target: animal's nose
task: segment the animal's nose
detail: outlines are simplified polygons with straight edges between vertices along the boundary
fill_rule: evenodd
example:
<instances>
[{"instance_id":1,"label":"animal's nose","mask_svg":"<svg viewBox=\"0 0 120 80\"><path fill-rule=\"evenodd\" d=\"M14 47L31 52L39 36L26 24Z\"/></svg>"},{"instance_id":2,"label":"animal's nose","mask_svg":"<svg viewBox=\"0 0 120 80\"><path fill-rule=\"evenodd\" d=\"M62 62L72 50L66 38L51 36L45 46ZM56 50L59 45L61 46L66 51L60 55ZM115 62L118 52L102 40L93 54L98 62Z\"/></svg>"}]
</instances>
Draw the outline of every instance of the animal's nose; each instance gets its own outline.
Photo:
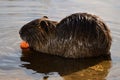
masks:
<instances>
[{"instance_id":1,"label":"animal's nose","mask_svg":"<svg viewBox=\"0 0 120 80\"><path fill-rule=\"evenodd\" d=\"M20 36L22 33L21 29L19 32Z\"/></svg>"}]
</instances>

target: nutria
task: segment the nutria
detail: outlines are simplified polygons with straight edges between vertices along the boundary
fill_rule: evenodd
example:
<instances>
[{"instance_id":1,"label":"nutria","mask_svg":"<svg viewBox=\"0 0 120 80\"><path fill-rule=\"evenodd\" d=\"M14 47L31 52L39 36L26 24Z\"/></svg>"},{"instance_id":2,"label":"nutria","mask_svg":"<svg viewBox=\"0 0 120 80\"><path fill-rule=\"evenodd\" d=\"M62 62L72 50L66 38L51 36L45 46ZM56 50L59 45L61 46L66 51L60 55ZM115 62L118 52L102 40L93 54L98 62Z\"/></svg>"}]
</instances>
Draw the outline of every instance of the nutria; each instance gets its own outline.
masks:
<instances>
[{"instance_id":1,"label":"nutria","mask_svg":"<svg viewBox=\"0 0 120 80\"><path fill-rule=\"evenodd\" d=\"M110 55L110 50L112 39L110 33L110 31L107 26L102 19L101 20L98 16L86 13L75 13L68 16L63 19L58 23L56 22L52 22L52 21L45 18L39 19L40 20L35 20L23 26L23 27L20 32L22 34L20 34L23 40L26 40L33 49L40 52L57 55L70 58L77 58L94 57L103 55ZM38 27L35 26L37 25Z\"/></svg>"}]
</instances>

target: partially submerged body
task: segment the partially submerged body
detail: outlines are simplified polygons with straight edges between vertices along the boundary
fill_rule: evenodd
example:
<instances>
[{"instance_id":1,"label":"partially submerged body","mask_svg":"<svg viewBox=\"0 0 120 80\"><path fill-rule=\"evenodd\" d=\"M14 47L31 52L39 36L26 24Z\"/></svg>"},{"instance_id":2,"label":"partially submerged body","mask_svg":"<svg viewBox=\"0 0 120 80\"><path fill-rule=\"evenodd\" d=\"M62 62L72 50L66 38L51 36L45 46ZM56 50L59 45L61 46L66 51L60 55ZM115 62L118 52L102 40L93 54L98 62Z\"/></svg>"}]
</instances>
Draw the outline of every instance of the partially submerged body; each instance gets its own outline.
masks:
<instances>
[{"instance_id":1,"label":"partially submerged body","mask_svg":"<svg viewBox=\"0 0 120 80\"><path fill-rule=\"evenodd\" d=\"M90 57L94 57L102 55L110 55L110 49L112 40L111 38L110 31L105 23L98 17L97 16L85 13L75 13L61 20L59 23L54 21L48 20L47 18L43 18L35 20L23 26L21 30L20 31L21 38L27 42L28 42L29 46L35 50L40 52L50 54L57 55L70 58L79 58Z\"/></svg>"}]
</instances>

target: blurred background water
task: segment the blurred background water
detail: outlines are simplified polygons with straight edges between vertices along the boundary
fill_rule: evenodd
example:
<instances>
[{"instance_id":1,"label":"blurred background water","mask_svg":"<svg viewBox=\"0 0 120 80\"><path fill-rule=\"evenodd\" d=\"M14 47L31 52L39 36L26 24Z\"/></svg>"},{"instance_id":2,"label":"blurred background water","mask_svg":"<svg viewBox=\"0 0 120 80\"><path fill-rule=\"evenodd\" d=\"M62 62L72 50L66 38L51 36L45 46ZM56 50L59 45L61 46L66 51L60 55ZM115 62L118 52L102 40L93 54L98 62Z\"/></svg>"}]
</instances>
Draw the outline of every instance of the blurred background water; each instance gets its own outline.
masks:
<instances>
[{"instance_id":1,"label":"blurred background water","mask_svg":"<svg viewBox=\"0 0 120 80\"><path fill-rule=\"evenodd\" d=\"M120 11L120 1L118 0L0 0L0 80L81 80L120 80L120 28L120 15L119 17ZM22 58L22 54L20 53L25 53L19 48L19 44L21 40L18 33L20 28L25 24L30 21L35 19L40 18L43 16L47 16L51 19L54 20L59 21L66 16L77 12L86 12L100 16L107 24L110 28L113 39L111 50L111 61L106 60L104 61L98 59L82 60L71 60L58 57L54 56L44 55L38 55L42 57L38 57L34 58L33 57Z\"/></svg>"}]
</instances>

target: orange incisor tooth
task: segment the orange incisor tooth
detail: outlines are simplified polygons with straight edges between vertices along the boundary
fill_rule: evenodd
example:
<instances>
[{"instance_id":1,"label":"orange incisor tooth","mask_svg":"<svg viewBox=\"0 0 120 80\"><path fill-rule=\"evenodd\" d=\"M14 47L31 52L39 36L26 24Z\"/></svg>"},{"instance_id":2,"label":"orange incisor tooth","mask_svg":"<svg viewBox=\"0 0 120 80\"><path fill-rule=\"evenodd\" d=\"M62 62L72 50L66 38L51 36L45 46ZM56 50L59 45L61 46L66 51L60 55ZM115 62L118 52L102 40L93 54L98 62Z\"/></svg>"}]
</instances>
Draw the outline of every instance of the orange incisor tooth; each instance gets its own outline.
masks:
<instances>
[{"instance_id":1,"label":"orange incisor tooth","mask_svg":"<svg viewBox=\"0 0 120 80\"><path fill-rule=\"evenodd\" d=\"M23 41L20 43L21 50L22 49L24 49L29 48L29 44L27 42Z\"/></svg>"}]
</instances>

